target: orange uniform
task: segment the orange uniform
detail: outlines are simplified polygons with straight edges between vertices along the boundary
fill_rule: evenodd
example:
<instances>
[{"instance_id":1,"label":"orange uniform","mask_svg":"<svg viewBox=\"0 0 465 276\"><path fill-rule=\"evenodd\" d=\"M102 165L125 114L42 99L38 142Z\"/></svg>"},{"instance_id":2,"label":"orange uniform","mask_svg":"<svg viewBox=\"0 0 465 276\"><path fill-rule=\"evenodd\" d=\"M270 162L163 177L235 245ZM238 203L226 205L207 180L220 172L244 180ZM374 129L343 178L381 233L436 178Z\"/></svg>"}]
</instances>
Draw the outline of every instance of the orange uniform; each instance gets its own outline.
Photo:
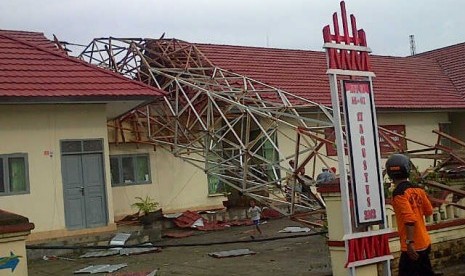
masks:
<instances>
[{"instance_id":1,"label":"orange uniform","mask_svg":"<svg viewBox=\"0 0 465 276\"><path fill-rule=\"evenodd\" d=\"M415 251L420 251L430 247L431 241L427 232L424 217L432 214L432 206L424 190L420 187L413 184L408 181L405 181L397 185L393 192L393 199L392 203L396 216L397 223L401 246L401 251L407 251L406 238L407 238L406 225L414 225L414 234L413 238Z\"/></svg>"}]
</instances>

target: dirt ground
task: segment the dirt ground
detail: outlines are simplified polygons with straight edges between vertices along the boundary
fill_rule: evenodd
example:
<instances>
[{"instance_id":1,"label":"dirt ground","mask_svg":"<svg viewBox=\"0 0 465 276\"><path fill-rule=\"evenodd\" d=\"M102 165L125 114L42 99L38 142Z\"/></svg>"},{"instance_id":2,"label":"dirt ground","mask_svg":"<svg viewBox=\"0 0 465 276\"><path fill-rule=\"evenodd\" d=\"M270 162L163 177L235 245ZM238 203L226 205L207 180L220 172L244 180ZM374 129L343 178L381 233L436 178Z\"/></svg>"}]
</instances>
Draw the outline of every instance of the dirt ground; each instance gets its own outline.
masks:
<instances>
[{"instance_id":1,"label":"dirt ground","mask_svg":"<svg viewBox=\"0 0 465 276\"><path fill-rule=\"evenodd\" d=\"M284 234L277 231L289 226L304 226L285 218L267 221L268 223L261 225L264 235L251 239L252 226L241 226L228 228L224 230L205 232L195 231L193 236L175 239L171 238L165 238L156 245L164 245L160 252L128 256L116 256L80 259L78 254L72 254L63 256L74 260L65 260L61 259L53 260L29 260L29 275L33 276L58 275L77 275L72 273L89 265L110 264L119 264L126 263L128 266L108 275L130 275L123 272L148 272L158 269L158 275L303 275L317 276L332 275L329 254L324 235L314 234L315 232L296 234ZM215 258L208 256L208 253L235 249L249 249L257 253L253 255L225 258ZM465 275L465 262L445 267L435 267L435 271L442 272L442 276L450 276ZM223 244L192 246L196 244L214 243L216 242L227 242Z\"/></svg>"},{"instance_id":2,"label":"dirt ground","mask_svg":"<svg viewBox=\"0 0 465 276\"><path fill-rule=\"evenodd\" d=\"M265 234L251 238L253 226L241 226L228 228L224 230L205 232L196 231L194 236L177 239L164 239L158 244L166 245L160 252L128 256L115 256L80 259L78 253L65 256L75 260L29 260L29 275L37 276L46 275L73 275L73 272L91 265L106 264L119 264L126 263L127 267L121 269L116 272L137 272L159 270L158 275L296 275L331 275L329 253L324 235L312 235L308 233L294 234L284 234L277 231L289 226L303 226L300 224L284 218L267 221L269 222L260 226ZM253 255L225 258L211 258L208 253L235 249L249 249L257 253ZM181 246L185 244L192 244L218 242L228 242L239 241L236 243L232 243L203 246ZM272 239L288 237L284 239Z\"/></svg>"}]
</instances>

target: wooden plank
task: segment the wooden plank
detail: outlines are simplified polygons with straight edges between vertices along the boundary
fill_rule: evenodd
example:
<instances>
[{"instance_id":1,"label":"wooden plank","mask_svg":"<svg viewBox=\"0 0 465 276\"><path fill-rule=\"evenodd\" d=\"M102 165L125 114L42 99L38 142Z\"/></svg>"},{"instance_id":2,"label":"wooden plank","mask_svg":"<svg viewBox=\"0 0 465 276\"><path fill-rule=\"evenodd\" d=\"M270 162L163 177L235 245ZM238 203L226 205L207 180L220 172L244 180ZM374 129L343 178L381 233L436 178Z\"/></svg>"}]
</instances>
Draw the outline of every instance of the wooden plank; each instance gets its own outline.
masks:
<instances>
[{"instance_id":1,"label":"wooden plank","mask_svg":"<svg viewBox=\"0 0 465 276\"><path fill-rule=\"evenodd\" d=\"M438 188L444 190L449 191L457 195L459 195L465 197L465 190L461 190L456 188L451 187L447 185L439 183L435 181L429 180L425 180L427 181L422 182L428 186Z\"/></svg>"},{"instance_id":2,"label":"wooden plank","mask_svg":"<svg viewBox=\"0 0 465 276\"><path fill-rule=\"evenodd\" d=\"M299 218L293 218L292 220L305 224L307 224L311 226L316 227L322 228L325 225L318 223L307 220Z\"/></svg>"},{"instance_id":3,"label":"wooden plank","mask_svg":"<svg viewBox=\"0 0 465 276\"><path fill-rule=\"evenodd\" d=\"M446 138L457 144L462 146L465 147L465 142L458 139L447 134L443 132L441 132L437 130L434 130L432 131L442 137Z\"/></svg>"},{"instance_id":4,"label":"wooden plank","mask_svg":"<svg viewBox=\"0 0 465 276\"><path fill-rule=\"evenodd\" d=\"M429 197L429 200L434 203L446 204L447 205L453 206L457 208L465 210L465 206L461 205L460 204L447 201L435 198Z\"/></svg>"}]
</instances>

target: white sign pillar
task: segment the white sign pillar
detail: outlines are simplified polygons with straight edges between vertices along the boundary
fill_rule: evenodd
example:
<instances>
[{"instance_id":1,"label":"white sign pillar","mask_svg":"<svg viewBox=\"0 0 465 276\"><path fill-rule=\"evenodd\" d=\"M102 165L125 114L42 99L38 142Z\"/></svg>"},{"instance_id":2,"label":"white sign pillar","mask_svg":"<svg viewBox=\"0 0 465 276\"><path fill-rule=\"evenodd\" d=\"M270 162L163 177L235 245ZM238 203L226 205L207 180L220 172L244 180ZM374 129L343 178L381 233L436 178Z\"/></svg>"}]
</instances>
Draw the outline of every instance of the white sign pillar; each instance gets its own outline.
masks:
<instances>
[{"instance_id":1,"label":"white sign pillar","mask_svg":"<svg viewBox=\"0 0 465 276\"><path fill-rule=\"evenodd\" d=\"M333 14L334 33L331 33L329 24L323 28L324 45L327 55L327 74L329 78L333 112L333 118L340 175L340 185L342 224L345 233L341 241L331 241L327 243L336 244L344 243L346 259L345 267L348 275L377 275L376 263L383 263L385 275L390 275L390 260L393 258L389 250L388 234L391 230L385 228L387 224L385 214L384 194L380 164L380 150L373 91L372 79L376 75L371 72L368 53L372 51L367 47L365 34L364 30L357 30L355 16L350 16L351 33L349 33L349 26L344 2L341 1L341 12L343 29L341 35L337 13ZM333 263L333 272L341 273L340 263ZM337 76L343 76L343 80L339 84ZM340 114L344 114L344 124ZM336 215L328 212L328 217ZM335 252L335 256L340 253L340 249ZM373 230L372 226L376 226L377 230Z\"/></svg>"},{"instance_id":2,"label":"white sign pillar","mask_svg":"<svg viewBox=\"0 0 465 276\"><path fill-rule=\"evenodd\" d=\"M330 84L333 114L333 119L335 135L336 147L338 159L338 170L340 173L340 178L341 198L343 203L341 212L343 217L344 233L347 234L352 233L352 216L350 212L350 198L349 198L347 166L345 161L346 159L343 134L341 117L341 113L339 112L340 108L339 94L338 90L337 75L328 73Z\"/></svg>"}]
</instances>

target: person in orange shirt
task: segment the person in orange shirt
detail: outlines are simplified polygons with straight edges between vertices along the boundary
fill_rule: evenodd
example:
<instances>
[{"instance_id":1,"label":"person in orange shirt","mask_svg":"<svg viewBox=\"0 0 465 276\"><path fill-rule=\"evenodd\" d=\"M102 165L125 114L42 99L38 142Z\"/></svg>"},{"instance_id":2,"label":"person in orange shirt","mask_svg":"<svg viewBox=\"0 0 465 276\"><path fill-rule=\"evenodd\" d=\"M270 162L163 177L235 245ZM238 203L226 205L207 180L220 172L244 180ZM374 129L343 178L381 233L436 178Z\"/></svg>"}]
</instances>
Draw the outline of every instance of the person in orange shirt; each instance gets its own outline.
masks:
<instances>
[{"instance_id":1,"label":"person in orange shirt","mask_svg":"<svg viewBox=\"0 0 465 276\"><path fill-rule=\"evenodd\" d=\"M395 186L392 196L392 204L395 212L401 246L401 254L399 264L399 276L407 275L412 276L418 275L424 276L435 275L430 262L429 255L431 248L431 241L425 225L424 217L432 214L432 206L424 190L420 187L411 183L408 179L410 171L410 160L405 155L399 154L392 154L386 162L386 170L388 175L392 180Z\"/></svg>"}]
</instances>

